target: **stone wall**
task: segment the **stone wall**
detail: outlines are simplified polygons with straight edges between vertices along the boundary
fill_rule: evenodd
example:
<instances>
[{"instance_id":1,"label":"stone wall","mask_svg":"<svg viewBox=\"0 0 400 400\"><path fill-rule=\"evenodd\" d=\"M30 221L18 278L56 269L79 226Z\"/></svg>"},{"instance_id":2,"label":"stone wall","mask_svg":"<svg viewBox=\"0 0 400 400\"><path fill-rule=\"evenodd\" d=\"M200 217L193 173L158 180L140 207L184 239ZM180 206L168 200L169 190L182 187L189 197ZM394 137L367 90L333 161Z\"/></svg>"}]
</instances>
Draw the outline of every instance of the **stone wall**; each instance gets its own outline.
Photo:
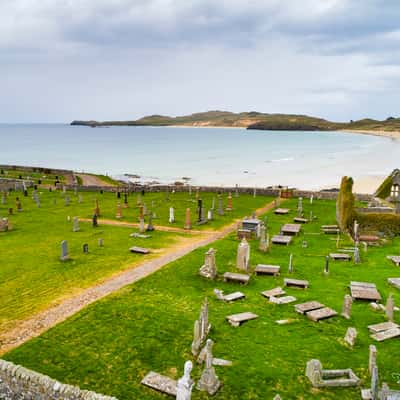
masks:
<instances>
[{"instance_id":1,"label":"stone wall","mask_svg":"<svg viewBox=\"0 0 400 400\"><path fill-rule=\"evenodd\" d=\"M4 360L0 360L0 399L3 400L90 400L118 400L114 397L106 396L93 392L80 389L74 386L63 384L49 377Z\"/></svg>"},{"instance_id":2,"label":"stone wall","mask_svg":"<svg viewBox=\"0 0 400 400\"><path fill-rule=\"evenodd\" d=\"M72 170L60 169L41 167L25 166L0 164L0 169L11 170L15 170L29 172L35 172L47 174L65 175L66 174L72 175L74 174Z\"/></svg>"}]
</instances>

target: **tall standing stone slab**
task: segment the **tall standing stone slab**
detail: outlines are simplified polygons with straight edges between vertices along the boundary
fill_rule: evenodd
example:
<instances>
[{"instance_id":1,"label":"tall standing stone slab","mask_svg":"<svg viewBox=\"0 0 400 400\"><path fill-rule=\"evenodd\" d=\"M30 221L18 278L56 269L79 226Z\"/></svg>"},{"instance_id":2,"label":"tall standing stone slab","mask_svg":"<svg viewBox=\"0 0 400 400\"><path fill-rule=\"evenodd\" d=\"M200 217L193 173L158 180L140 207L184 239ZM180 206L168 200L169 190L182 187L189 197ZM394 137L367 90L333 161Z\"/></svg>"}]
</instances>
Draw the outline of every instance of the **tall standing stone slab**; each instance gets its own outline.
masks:
<instances>
[{"instance_id":1,"label":"tall standing stone slab","mask_svg":"<svg viewBox=\"0 0 400 400\"><path fill-rule=\"evenodd\" d=\"M393 322L394 318L394 301L393 296L394 295L390 294L387 300L386 306L386 310L385 310L387 318L391 321Z\"/></svg>"},{"instance_id":2,"label":"tall standing stone slab","mask_svg":"<svg viewBox=\"0 0 400 400\"><path fill-rule=\"evenodd\" d=\"M233 202L232 195L229 191L227 202L226 212L227 211L232 211L233 209Z\"/></svg>"},{"instance_id":3,"label":"tall standing stone slab","mask_svg":"<svg viewBox=\"0 0 400 400\"><path fill-rule=\"evenodd\" d=\"M369 363L368 367L370 375L372 376L372 373L375 366L376 366L377 352L376 346L372 345L370 345L369 348Z\"/></svg>"},{"instance_id":4,"label":"tall standing stone slab","mask_svg":"<svg viewBox=\"0 0 400 400\"><path fill-rule=\"evenodd\" d=\"M122 217L122 208L120 203L117 204L116 217L117 219L121 219Z\"/></svg>"},{"instance_id":5,"label":"tall standing stone slab","mask_svg":"<svg viewBox=\"0 0 400 400\"><path fill-rule=\"evenodd\" d=\"M175 221L174 209L175 208L171 207L169 209L169 223L174 223Z\"/></svg>"},{"instance_id":6,"label":"tall standing stone slab","mask_svg":"<svg viewBox=\"0 0 400 400\"><path fill-rule=\"evenodd\" d=\"M344 318L349 319L350 319L351 314L351 310L353 301L352 297L350 295L346 294L344 297L342 312L341 314Z\"/></svg>"},{"instance_id":7,"label":"tall standing stone slab","mask_svg":"<svg viewBox=\"0 0 400 400\"><path fill-rule=\"evenodd\" d=\"M73 232L77 232L80 231L79 224L79 219L78 217L74 217L73 220Z\"/></svg>"},{"instance_id":8,"label":"tall standing stone slab","mask_svg":"<svg viewBox=\"0 0 400 400\"><path fill-rule=\"evenodd\" d=\"M212 248L210 248L205 254L205 262L203 266L201 267L199 272L201 276L202 276L208 279L215 279L217 275L217 270L215 256L216 251Z\"/></svg>"},{"instance_id":9,"label":"tall standing stone slab","mask_svg":"<svg viewBox=\"0 0 400 400\"><path fill-rule=\"evenodd\" d=\"M243 270L247 272L249 271L250 249L250 246L245 238L243 238L238 247L237 254L237 268Z\"/></svg>"},{"instance_id":10,"label":"tall standing stone slab","mask_svg":"<svg viewBox=\"0 0 400 400\"><path fill-rule=\"evenodd\" d=\"M100 212L99 203L97 199L95 201L95 205L94 214L98 217L100 217Z\"/></svg>"},{"instance_id":11,"label":"tall standing stone slab","mask_svg":"<svg viewBox=\"0 0 400 400\"><path fill-rule=\"evenodd\" d=\"M218 198L218 215L223 216L224 214L223 205L223 201L221 195L219 195Z\"/></svg>"},{"instance_id":12,"label":"tall standing stone slab","mask_svg":"<svg viewBox=\"0 0 400 400\"><path fill-rule=\"evenodd\" d=\"M185 218L185 222L184 229L188 230L192 229L191 218L191 212L190 208L188 208L186 209Z\"/></svg>"},{"instance_id":13,"label":"tall standing stone slab","mask_svg":"<svg viewBox=\"0 0 400 400\"><path fill-rule=\"evenodd\" d=\"M266 228L264 223L262 222L260 225L260 233L259 246L259 250L263 252L267 252L268 248L268 245L266 235Z\"/></svg>"},{"instance_id":14,"label":"tall standing stone slab","mask_svg":"<svg viewBox=\"0 0 400 400\"><path fill-rule=\"evenodd\" d=\"M65 240L64 239L61 243L61 254L60 259L61 261L65 261L69 259L68 242Z\"/></svg>"}]
</instances>

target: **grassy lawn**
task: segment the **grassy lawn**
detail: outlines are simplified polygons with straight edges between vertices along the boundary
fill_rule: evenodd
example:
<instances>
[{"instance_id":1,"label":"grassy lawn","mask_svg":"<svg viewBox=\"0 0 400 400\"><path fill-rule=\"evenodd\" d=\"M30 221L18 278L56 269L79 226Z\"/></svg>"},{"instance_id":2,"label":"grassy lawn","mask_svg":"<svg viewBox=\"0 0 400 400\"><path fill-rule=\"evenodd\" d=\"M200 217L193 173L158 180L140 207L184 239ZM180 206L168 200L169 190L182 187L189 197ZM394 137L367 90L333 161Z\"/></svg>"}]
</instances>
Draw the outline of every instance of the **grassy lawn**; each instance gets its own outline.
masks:
<instances>
[{"instance_id":1,"label":"grassy lawn","mask_svg":"<svg viewBox=\"0 0 400 400\"><path fill-rule=\"evenodd\" d=\"M37 207L32 198L14 192L9 196L5 205L0 205L0 217L6 217L9 207L14 207L14 215L8 217L14 228L7 233L0 233L1 256L0 261L0 328L11 327L14 321L27 317L70 295L101 281L116 273L159 254L144 256L129 253L128 248L134 245L156 249L167 249L182 239L182 234L154 231L149 239L130 238L129 234L138 230L126 227L100 226L94 229L90 223L80 223L80 232L72 232L74 216L91 218L96 198L99 199L101 213L103 218L114 218L117 203L116 194L110 193L82 193L82 203L78 203L78 196L70 192L65 194L43 190L39 192L41 208ZM178 222L172 226L184 227L180 222L185 194L179 194L166 204L164 194L152 194L147 196L157 202L156 210L160 217L154 220L155 224L168 224L168 212L170 203L177 207ZM208 228L225 224L244 211L249 204L259 207L271 199L263 197L253 198L249 196L237 199L237 210L206 225ZM138 209L136 203L136 196L129 196L130 209L123 209L124 216L123 221L137 222ZM60 242L67 239L72 259L67 262L60 262ZM23 212L16 213L15 198L18 194L22 203ZM83 254L82 247L84 243L89 243L89 254ZM98 247L98 238L104 238L104 247ZM65 195L70 197L70 206L65 205ZM71 220L67 222L67 215Z\"/></svg>"},{"instance_id":2,"label":"grassy lawn","mask_svg":"<svg viewBox=\"0 0 400 400\"><path fill-rule=\"evenodd\" d=\"M65 178L63 175L51 174L47 174L40 172L30 172L22 170L15 170L2 168L3 174L0 173L0 178L14 178L18 179L20 178L27 180L33 180L36 184L40 179L42 184L47 184L54 185L55 180L57 175L59 182L65 182Z\"/></svg>"},{"instance_id":3,"label":"grassy lawn","mask_svg":"<svg viewBox=\"0 0 400 400\"><path fill-rule=\"evenodd\" d=\"M193 324L198 315L203 298L208 295L210 306L211 338L215 341L214 356L234 361L232 367L215 367L223 385L215 399L271 399L279 392L283 399L360 399L359 388L335 389L313 389L304 374L306 362L312 358L320 359L325 369L352 368L363 381L363 386L368 388L368 345L375 344L378 350L378 363L381 380L398 389L393 373L400 373L398 358L400 343L397 338L379 344L369 337L367 325L386 321L385 314L373 311L367 303L356 301L353 305L352 318L347 320L339 316L316 324L296 313L292 304L279 306L270 304L261 296L260 292L283 284L283 278L289 276L287 269L289 254L294 253L294 272L290 277L310 280L309 290L287 289L287 294L293 295L301 302L316 299L340 313L344 295L349 292L347 286L351 280L375 282L385 301L390 292L395 293L395 303L400 304L400 291L387 285L387 278L400 276L400 270L385 259L386 255L400 253L400 239L381 248L370 248L367 254L361 251L362 263L356 266L351 262L331 262L329 276L323 274L325 255L336 250L336 242L331 235L320 235L320 225L335 223L335 203L328 201L315 201L312 207L317 222L303 226L303 233L289 247L273 246L268 254L257 251L257 242L251 242L251 265L266 263L281 265L281 277L253 277L248 286L242 288L230 283L208 281L198 276L198 269L203 263L205 248L197 250L148 277L86 308L68 320L6 355L7 359L46 374L61 381L117 397L121 400L136 399L160 399L165 397L140 385L142 378L150 369L177 379L182 375L184 361L190 359ZM216 243L218 272L234 271L238 241L233 235ZM215 299L212 292L216 286L227 293L240 290L246 294L246 300L227 305ZM247 311L255 312L260 317L237 328L231 327L225 320L226 315ZM357 327L359 333L354 349L347 348L340 342L349 326ZM294 210L291 216L268 215L270 233L277 233L281 224L293 220ZM293 324L277 325L275 320L293 318ZM195 390L192 399L205 399L209 397ZM193 376L198 380L201 373L201 367L195 367ZM295 210L297 201L291 200L284 204ZM307 216L311 206L304 200L304 208ZM351 246L344 235L341 246ZM301 247L303 239L307 241L308 248Z\"/></svg>"}]
</instances>

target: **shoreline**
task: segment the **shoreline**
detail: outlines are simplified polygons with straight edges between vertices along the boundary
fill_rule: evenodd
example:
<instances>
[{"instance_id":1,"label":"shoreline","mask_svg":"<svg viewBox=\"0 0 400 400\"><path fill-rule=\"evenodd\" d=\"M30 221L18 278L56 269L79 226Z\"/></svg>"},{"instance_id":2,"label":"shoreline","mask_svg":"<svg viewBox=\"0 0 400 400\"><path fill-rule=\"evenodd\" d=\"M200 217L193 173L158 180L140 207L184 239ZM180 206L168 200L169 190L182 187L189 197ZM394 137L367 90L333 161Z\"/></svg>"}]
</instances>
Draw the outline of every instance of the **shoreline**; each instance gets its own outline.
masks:
<instances>
[{"instance_id":1,"label":"shoreline","mask_svg":"<svg viewBox=\"0 0 400 400\"><path fill-rule=\"evenodd\" d=\"M337 132L341 132L356 133L360 134L377 136L381 137L385 137L393 139L400 139L400 131L396 131L370 130L358 130L344 129L340 129L342 130L337 130Z\"/></svg>"}]
</instances>

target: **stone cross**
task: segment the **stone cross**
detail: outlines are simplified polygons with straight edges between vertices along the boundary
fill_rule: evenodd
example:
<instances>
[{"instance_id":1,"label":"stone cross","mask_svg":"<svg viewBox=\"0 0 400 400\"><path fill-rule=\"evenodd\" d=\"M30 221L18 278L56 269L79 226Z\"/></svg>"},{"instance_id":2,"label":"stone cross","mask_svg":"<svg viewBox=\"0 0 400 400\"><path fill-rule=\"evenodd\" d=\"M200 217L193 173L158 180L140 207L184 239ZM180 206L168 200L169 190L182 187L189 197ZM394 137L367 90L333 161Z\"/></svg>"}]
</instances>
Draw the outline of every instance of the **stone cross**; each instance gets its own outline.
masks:
<instances>
[{"instance_id":1,"label":"stone cross","mask_svg":"<svg viewBox=\"0 0 400 400\"><path fill-rule=\"evenodd\" d=\"M79 225L79 219L78 217L74 217L73 220L73 232L78 232L80 230Z\"/></svg>"},{"instance_id":2,"label":"stone cross","mask_svg":"<svg viewBox=\"0 0 400 400\"><path fill-rule=\"evenodd\" d=\"M184 367L184 374L177 382L177 391L176 400L191 400L191 396L192 390L195 384L190 375L193 367L193 365L191 361L186 361Z\"/></svg>"},{"instance_id":3,"label":"stone cross","mask_svg":"<svg viewBox=\"0 0 400 400\"><path fill-rule=\"evenodd\" d=\"M184 229L189 230L192 228L191 221L191 212L190 208L188 208L186 209L185 218L185 222Z\"/></svg>"},{"instance_id":4,"label":"stone cross","mask_svg":"<svg viewBox=\"0 0 400 400\"><path fill-rule=\"evenodd\" d=\"M65 240L64 239L61 243L61 258L60 256L61 261L64 261L68 259L69 258L68 247L68 242Z\"/></svg>"},{"instance_id":5,"label":"stone cross","mask_svg":"<svg viewBox=\"0 0 400 400\"><path fill-rule=\"evenodd\" d=\"M261 223L260 226L260 233L259 250L263 252L266 252L268 249L268 244L266 238L266 228L264 223Z\"/></svg>"},{"instance_id":6,"label":"stone cross","mask_svg":"<svg viewBox=\"0 0 400 400\"><path fill-rule=\"evenodd\" d=\"M229 192L228 196L227 203L226 211L231 211L233 210L233 206L232 197L231 193Z\"/></svg>"},{"instance_id":7,"label":"stone cross","mask_svg":"<svg viewBox=\"0 0 400 400\"><path fill-rule=\"evenodd\" d=\"M325 259L325 263L324 272L325 274L329 274L329 256L326 256Z\"/></svg>"},{"instance_id":8,"label":"stone cross","mask_svg":"<svg viewBox=\"0 0 400 400\"><path fill-rule=\"evenodd\" d=\"M344 338L345 343L346 343L352 347L354 346L357 335L358 333L355 327L349 327L346 332L346 334Z\"/></svg>"},{"instance_id":9,"label":"stone cross","mask_svg":"<svg viewBox=\"0 0 400 400\"><path fill-rule=\"evenodd\" d=\"M116 217L117 219L121 219L122 217L122 208L120 203L118 203L117 206Z\"/></svg>"},{"instance_id":10,"label":"stone cross","mask_svg":"<svg viewBox=\"0 0 400 400\"><path fill-rule=\"evenodd\" d=\"M386 307L386 315L389 320L393 322L394 318L394 301L392 293L391 292L387 300Z\"/></svg>"},{"instance_id":11,"label":"stone cross","mask_svg":"<svg viewBox=\"0 0 400 400\"><path fill-rule=\"evenodd\" d=\"M377 350L375 345L370 345L369 348L369 363L368 367L370 375L372 376L372 374L373 370L376 365L377 354Z\"/></svg>"},{"instance_id":12,"label":"stone cross","mask_svg":"<svg viewBox=\"0 0 400 400\"><path fill-rule=\"evenodd\" d=\"M175 208L171 207L169 209L169 223L174 223L175 219L174 214L174 209Z\"/></svg>"},{"instance_id":13,"label":"stone cross","mask_svg":"<svg viewBox=\"0 0 400 400\"><path fill-rule=\"evenodd\" d=\"M350 319L352 306L353 301L352 296L351 296L347 294L344 297L343 305L341 314L344 318L349 319Z\"/></svg>"},{"instance_id":14,"label":"stone cross","mask_svg":"<svg viewBox=\"0 0 400 400\"><path fill-rule=\"evenodd\" d=\"M289 266L288 271L289 273L293 273L293 254L290 254L289 261Z\"/></svg>"},{"instance_id":15,"label":"stone cross","mask_svg":"<svg viewBox=\"0 0 400 400\"><path fill-rule=\"evenodd\" d=\"M223 205L223 201L221 195L219 195L218 198L218 215L223 216L224 214Z\"/></svg>"},{"instance_id":16,"label":"stone cross","mask_svg":"<svg viewBox=\"0 0 400 400\"><path fill-rule=\"evenodd\" d=\"M210 395L214 395L218 390L221 384L213 366L213 356L212 351L213 341L209 338L206 343L206 350L205 367L203 371L200 379L197 385L198 390L202 391L206 391Z\"/></svg>"},{"instance_id":17,"label":"stone cross","mask_svg":"<svg viewBox=\"0 0 400 400\"><path fill-rule=\"evenodd\" d=\"M247 272L249 271L250 248L249 244L245 238L243 238L238 247L237 254L237 268L243 270Z\"/></svg>"}]
</instances>

